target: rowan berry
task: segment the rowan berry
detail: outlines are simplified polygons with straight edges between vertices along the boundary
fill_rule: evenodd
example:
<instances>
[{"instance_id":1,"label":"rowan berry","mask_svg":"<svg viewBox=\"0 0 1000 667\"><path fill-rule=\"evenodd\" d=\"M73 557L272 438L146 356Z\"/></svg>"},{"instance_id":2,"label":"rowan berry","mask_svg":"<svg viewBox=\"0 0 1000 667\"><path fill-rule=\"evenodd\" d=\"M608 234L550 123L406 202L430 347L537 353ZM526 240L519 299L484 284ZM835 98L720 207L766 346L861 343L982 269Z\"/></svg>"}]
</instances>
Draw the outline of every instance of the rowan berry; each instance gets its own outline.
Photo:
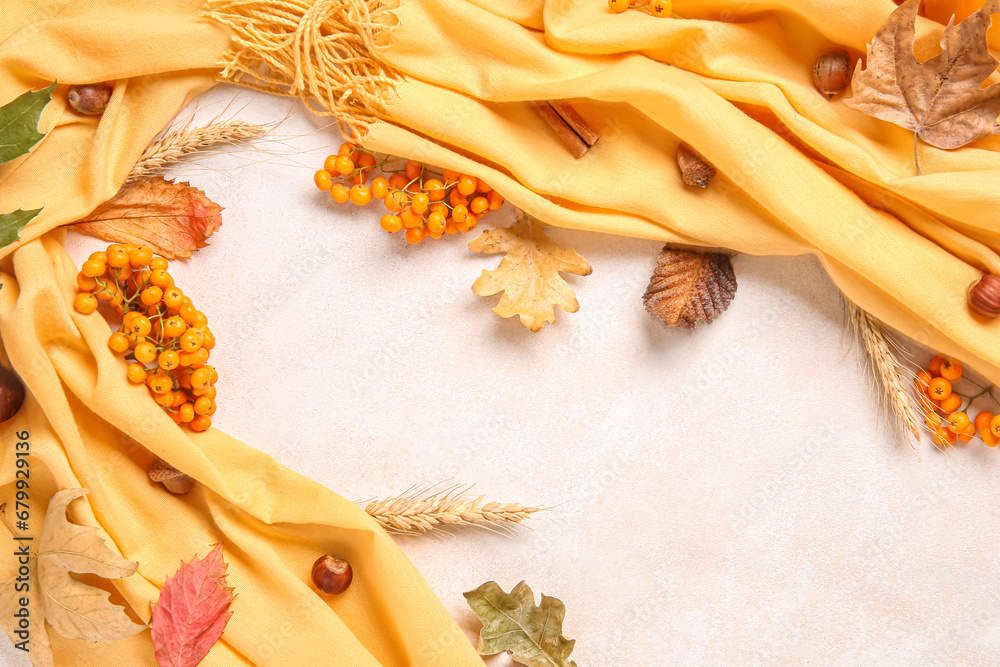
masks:
<instances>
[{"instance_id":1,"label":"rowan berry","mask_svg":"<svg viewBox=\"0 0 1000 667\"><path fill-rule=\"evenodd\" d=\"M197 399L194 404L194 410L199 415L204 415L209 414L212 410L213 404L212 400L202 396Z\"/></svg>"},{"instance_id":2,"label":"rowan berry","mask_svg":"<svg viewBox=\"0 0 1000 667\"><path fill-rule=\"evenodd\" d=\"M974 420L974 425L977 430L982 431L988 431L992 420L995 415L991 411L979 411Z\"/></svg>"},{"instance_id":3,"label":"rowan berry","mask_svg":"<svg viewBox=\"0 0 1000 667\"><path fill-rule=\"evenodd\" d=\"M193 404L189 403L185 403L178 408L179 415L182 422L187 423L191 422L196 416L194 409Z\"/></svg>"},{"instance_id":4,"label":"rowan berry","mask_svg":"<svg viewBox=\"0 0 1000 667\"><path fill-rule=\"evenodd\" d=\"M925 394L928 392L930 383L933 378L927 371L922 370L917 373L915 384L916 382L916 387L919 393Z\"/></svg>"},{"instance_id":5,"label":"rowan berry","mask_svg":"<svg viewBox=\"0 0 1000 667\"><path fill-rule=\"evenodd\" d=\"M331 173L325 169L315 171L314 178L314 182L318 189L325 192L330 190L333 184Z\"/></svg>"},{"instance_id":6,"label":"rowan berry","mask_svg":"<svg viewBox=\"0 0 1000 667\"><path fill-rule=\"evenodd\" d=\"M500 195L494 190L488 193L487 198L489 202L489 206L490 210L496 210L500 208L504 202L504 198Z\"/></svg>"},{"instance_id":7,"label":"rowan berry","mask_svg":"<svg viewBox=\"0 0 1000 667\"><path fill-rule=\"evenodd\" d=\"M649 10L654 16L663 17L668 17L672 15L672 0L650 0L649 6Z\"/></svg>"},{"instance_id":8,"label":"rowan berry","mask_svg":"<svg viewBox=\"0 0 1000 667\"><path fill-rule=\"evenodd\" d=\"M145 366L141 363L136 362L129 365L127 369L127 377L130 382L137 384L141 384L145 382L147 374Z\"/></svg>"},{"instance_id":9,"label":"rowan berry","mask_svg":"<svg viewBox=\"0 0 1000 667\"><path fill-rule=\"evenodd\" d=\"M111 334L108 343L110 349L115 352L122 353L126 352L129 348L129 340L123 333L118 332Z\"/></svg>"},{"instance_id":10,"label":"rowan berry","mask_svg":"<svg viewBox=\"0 0 1000 667\"><path fill-rule=\"evenodd\" d=\"M417 244L421 242L425 235L422 226L417 226L419 227L408 228L405 234L405 238L408 243Z\"/></svg>"},{"instance_id":11,"label":"rowan berry","mask_svg":"<svg viewBox=\"0 0 1000 667\"><path fill-rule=\"evenodd\" d=\"M471 201L469 208L474 214L481 214L489 209L489 203L486 197L478 196Z\"/></svg>"},{"instance_id":12,"label":"rowan berry","mask_svg":"<svg viewBox=\"0 0 1000 667\"><path fill-rule=\"evenodd\" d=\"M172 390L173 385L173 381L167 373L156 372L149 378L148 383L150 390L156 394L164 394Z\"/></svg>"},{"instance_id":13,"label":"rowan berry","mask_svg":"<svg viewBox=\"0 0 1000 667\"><path fill-rule=\"evenodd\" d=\"M927 426L933 430L934 429L938 428L942 425L942 421L940 416L932 412L927 412L925 415L925 422Z\"/></svg>"},{"instance_id":14,"label":"rowan berry","mask_svg":"<svg viewBox=\"0 0 1000 667\"><path fill-rule=\"evenodd\" d=\"M358 149L358 147L356 144L349 142L345 142L339 147L337 155L333 157L350 157L352 153Z\"/></svg>"},{"instance_id":15,"label":"rowan berry","mask_svg":"<svg viewBox=\"0 0 1000 667\"><path fill-rule=\"evenodd\" d=\"M929 373L933 376L939 376L941 363L947 358L943 355L938 354L933 356L928 365L928 369Z\"/></svg>"},{"instance_id":16,"label":"rowan berry","mask_svg":"<svg viewBox=\"0 0 1000 667\"><path fill-rule=\"evenodd\" d=\"M963 402L961 397L956 394L953 394L940 401L939 405L942 412L945 413L951 413L960 408Z\"/></svg>"},{"instance_id":17,"label":"rowan berry","mask_svg":"<svg viewBox=\"0 0 1000 667\"><path fill-rule=\"evenodd\" d=\"M157 269L152 271L149 280L152 285L165 289L173 286L173 279L166 270Z\"/></svg>"},{"instance_id":18,"label":"rowan berry","mask_svg":"<svg viewBox=\"0 0 1000 667\"><path fill-rule=\"evenodd\" d=\"M102 276L105 272L107 268L105 262L94 260L89 260L83 263L81 272L87 277L94 278Z\"/></svg>"},{"instance_id":19,"label":"rowan berry","mask_svg":"<svg viewBox=\"0 0 1000 667\"><path fill-rule=\"evenodd\" d=\"M388 192L388 182L386 178L380 176L373 179L370 188L371 186L372 197L379 200L384 200Z\"/></svg>"},{"instance_id":20,"label":"rowan berry","mask_svg":"<svg viewBox=\"0 0 1000 667\"><path fill-rule=\"evenodd\" d=\"M179 356L178 352L171 350L165 350L158 355L158 364L159 368L168 371L175 369L180 365Z\"/></svg>"},{"instance_id":21,"label":"rowan berry","mask_svg":"<svg viewBox=\"0 0 1000 667\"><path fill-rule=\"evenodd\" d=\"M386 214L381 217L380 222L380 226L386 231L392 233L399 231L402 227L402 222L399 216L391 214Z\"/></svg>"},{"instance_id":22,"label":"rowan berry","mask_svg":"<svg viewBox=\"0 0 1000 667\"><path fill-rule=\"evenodd\" d=\"M939 446L945 447L956 444L955 443L957 439L957 435L946 428L940 427L934 431L934 442Z\"/></svg>"},{"instance_id":23,"label":"rowan berry","mask_svg":"<svg viewBox=\"0 0 1000 667\"><path fill-rule=\"evenodd\" d=\"M940 401L945 399L952 395L952 390L951 383L946 379L942 377L936 377L929 384L928 394L932 399Z\"/></svg>"},{"instance_id":24,"label":"rowan berry","mask_svg":"<svg viewBox=\"0 0 1000 667\"><path fill-rule=\"evenodd\" d=\"M152 363L157 357L157 349L151 342L143 342L135 346L133 353L136 360L144 364Z\"/></svg>"},{"instance_id":25,"label":"rowan berry","mask_svg":"<svg viewBox=\"0 0 1000 667\"><path fill-rule=\"evenodd\" d=\"M405 175L408 181L412 181L419 178L421 176L424 166L420 161L408 160L405 165Z\"/></svg>"},{"instance_id":26,"label":"rowan berry","mask_svg":"<svg viewBox=\"0 0 1000 667\"><path fill-rule=\"evenodd\" d=\"M76 311L82 314L90 314L96 311L98 304L98 300L93 294L85 293L78 293L74 299L74 307Z\"/></svg>"},{"instance_id":27,"label":"rowan berry","mask_svg":"<svg viewBox=\"0 0 1000 667\"><path fill-rule=\"evenodd\" d=\"M1000 415L996 415L990 422L989 429L995 436L1000 437Z\"/></svg>"},{"instance_id":28,"label":"rowan berry","mask_svg":"<svg viewBox=\"0 0 1000 667\"><path fill-rule=\"evenodd\" d=\"M428 229L431 234L441 234L445 231L446 225L446 219L440 212L435 212L428 215L427 224Z\"/></svg>"},{"instance_id":29,"label":"rowan berry","mask_svg":"<svg viewBox=\"0 0 1000 667\"><path fill-rule=\"evenodd\" d=\"M183 294L181 290L175 286L173 286L163 290L163 303L169 308L179 308L183 302Z\"/></svg>"},{"instance_id":30,"label":"rowan berry","mask_svg":"<svg viewBox=\"0 0 1000 667\"><path fill-rule=\"evenodd\" d=\"M202 347L205 349L210 351L214 349L216 343L213 332L206 326L201 326L200 329L202 336Z\"/></svg>"},{"instance_id":31,"label":"rowan berry","mask_svg":"<svg viewBox=\"0 0 1000 667\"><path fill-rule=\"evenodd\" d=\"M956 382L962 377L963 369L961 362L953 358L947 358L941 362L940 375L942 377L950 382Z\"/></svg>"},{"instance_id":32,"label":"rowan berry","mask_svg":"<svg viewBox=\"0 0 1000 667\"><path fill-rule=\"evenodd\" d=\"M350 189L342 183L335 183L330 190L331 198L338 203L347 203L350 199Z\"/></svg>"},{"instance_id":33,"label":"rowan berry","mask_svg":"<svg viewBox=\"0 0 1000 667\"><path fill-rule=\"evenodd\" d=\"M609 7L612 13L616 13L616 14L625 12L629 8L630 4L629 0L608 0Z\"/></svg>"},{"instance_id":34,"label":"rowan berry","mask_svg":"<svg viewBox=\"0 0 1000 667\"><path fill-rule=\"evenodd\" d=\"M115 250L109 250L107 253L107 258L106 263L108 267L119 268L124 268L129 266L129 254L123 247Z\"/></svg>"},{"instance_id":35,"label":"rowan berry","mask_svg":"<svg viewBox=\"0 0 1000 667\"><path fill-rule=\"evenodd\" d=\"M962 433L971 424L967 414L964 412L952 412L947 419L947 426L953 433Z\"/></svg>"},{"instance_id":36,"label":"rowan berry","mask_svg":"<svg viewBox=\"0 0 1000 667\"><path fill-rule=\"evenodd\" d=\"M423 217L408 206L401 212L400 216L403 226L409 229L423 225Z\"/></svg>"},{"instance_id":37,"label":"rowan berry","mask_svg":"<svg viewBox=\"0 0 1000 667\"><path fill-rule=\"evenodd\" d=\"M144 290L141 294L140 298L142 303L148 306L152 306L158 303L162 300L164 292L160 287L152 286Z\"/></svg>"},{"instance_id":38,"label":"rowan berry","mask_svg":"<svg viewBox=\"0 0 1000 667\"><path fill-rule=\"evenodd\" d=\"M980 431L980 436L986 446L993 448L997 447L1000 443L1000 438L994 435L991 430L987 429Z\"/></svg>"},{"instance_id":39,"label":"rowan berry","mask_svg":"<svg viewBox=\"0 0 1000 667\"><path fill-rule=\"evenodd\" d=\"M390 190L384 200L384 204L387 210L393 213L398 213L406 207L408 202L408 197L402 190Z\"/></svg>"},{"instance_id":40,"label":"rowan berry","mask_svg":"<svg viewBox=\"0 0 1000 667\"><path fill-rule=\"evenodd\" d=\"M372 201L372 193L370 187L363 185L354 185L350 191L350 200L356 205L361 206L366 205Z\"/></svg>"},{"instance_id":41,"label":"rowan berry","mask_svg":"<svg viewBox=\"0 0 1000 667\"><path fill-rule=\"evenodd\" d=\"M208 416L202 415L194 418L189 425L192 431L199 432L207 431L212 426L212 419Z\"/></svg>"},{"instance_id":42,"label":"rowan berry","mask_svg":"<svg viewBox=\"0 0 1000 667\"><path fill-rule=\"evenodd\" d=\"M141 246L129 251L129 262L132 267L137 268L141 268L149 265L154 255L149 247Z\"/></svg>"},{"instance_id":43,"label":"rowan berry","mask_svg":"<svg viewBox=\"0 0 1000 667\"><path fill-rule=\"evenodd\" d=\"M430 203L428 195L424 193L418 193L413 196L411 200L411 206L416 213L423 214L428 210Z\"/></svg>"},{"instance_id":44,"label":"rowan berry","mask_svg":"<svg viewBox=\"0 0 1000 667\"><path fill-rule=\"evenodd\" d=\"M456 223L460 223L464 221L468 215L468 210L466 206L462 205L457 205L452 210L452 217Z\"/></svg>"},{"instance_id":45,"label":"rowan berry","mask_svg":"<svg viewBox=\"0 0 1000 667\"><path fill-rule=\"evenodd\" d=\"M335 172L344 175L350 174L354 171L356 167L354 163L349 157L337 157L333 165Z\"/></svg>"},{"instance_id":46,"label":"rowan berry","mask_svg":"<svg viewBox=\"0 0 1000 667\"><path fill-rule=\"evenodd\" d=\"M205 368L201 368L196 370L191 374L190 381L192 389L204 389L210 386L212 376L211 371Z\"/></svg>"},{"instance_id":47,"label":"rowan berry","mask_svg":"<svg viewBox=\"0 0 1000 667\"><path fill-rule=\"evenodd\" d=\"M185 352L192 353L201 348L202 340L200 331L193 329L189 329L184 332L180 338L180 347Z\"/></svg>"},{"instance_id":48,"label":"rowan berry","mask_svg":"<svg viewBox=\"0 0 1000 667\"><path fill-rule=\"evenodd\" d=\"M425 181L423 189L431 202L439 202L443 200L446 194L443 183L440 180L432 178Z\"/></svg>"}]
</instances>

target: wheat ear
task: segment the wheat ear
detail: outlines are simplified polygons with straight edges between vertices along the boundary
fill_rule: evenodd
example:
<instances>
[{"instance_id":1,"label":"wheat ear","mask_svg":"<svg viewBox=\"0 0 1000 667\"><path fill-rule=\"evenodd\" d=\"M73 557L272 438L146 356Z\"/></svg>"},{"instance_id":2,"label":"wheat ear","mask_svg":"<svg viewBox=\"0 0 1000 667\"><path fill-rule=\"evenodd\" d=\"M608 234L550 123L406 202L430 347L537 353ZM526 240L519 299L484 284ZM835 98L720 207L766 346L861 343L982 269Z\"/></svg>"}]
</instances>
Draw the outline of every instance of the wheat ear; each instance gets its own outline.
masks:
<instances>
[{"instance_id":1,"label":"wheat ear","mask_svg":"<svg viewBox=\"0 0 1000 667\"><path fill-rule=\"evenodd\" d=\"M916 439L920 440L920 429L915 402L904 380L906 369L896 353L901 350L899 343L890 336L878 320L845 297L851 328L860 351L865 355L866 367L878 389L878 393L887 412L887 421L890 410L899 425Z\"/></svg>"},{"instance_id":2,"label":"wheat ear","mask_svg":"<svg viewBox=\"0 0 1000 667\"><path fill-rule=\"evenodd\" d=\"M200 127L185 127L175 130L152 142L145 150L131 172L126 182L138 180L155 174L166 167L178 162L186 156L219 145L231 145L259 138L267 132L270 126L253 124L237 120L216 122Z\"/></svg>"},{"instance_id":3,"label":"wheat ear","mask_svg":"<svg viewBox=\"0 0 1000 667\"><path fill-rule=\"evenodd\" d=\"M506 527L523 522L533 514L545 510L538 507L524 506L514 503L483 502L484 496L468 497L471 486L455 486L434 492L435 485L427 485L412 488L399 495L368 503L364 509L384 528L391 533L414 534L428 533L433 530L451 526Z\"/></svg>"}]
</instances>

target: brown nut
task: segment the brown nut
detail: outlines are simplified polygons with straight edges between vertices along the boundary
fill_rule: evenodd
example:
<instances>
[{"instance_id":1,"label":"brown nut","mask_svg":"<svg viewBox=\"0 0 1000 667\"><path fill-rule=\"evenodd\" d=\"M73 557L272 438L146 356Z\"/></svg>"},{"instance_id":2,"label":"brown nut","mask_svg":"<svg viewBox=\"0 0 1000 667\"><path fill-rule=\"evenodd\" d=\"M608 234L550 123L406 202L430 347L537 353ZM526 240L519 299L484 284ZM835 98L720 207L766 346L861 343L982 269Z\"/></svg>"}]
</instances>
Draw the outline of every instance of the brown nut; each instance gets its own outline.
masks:
<instances>
[{"instance_id":1,"label":"brown nut","mask_svg":"<svg viewBox=\"0 0 1000 667\"><path fill-rule=\"evenodd\" d=\"M1000 314L1000 276L985 274L980 280L971 285L968 294L968 303L971 310L984 317L995 318Z\"/></svg>"},{"instance_id":2,"label":"brown nut","mask_svg":"<svg viewBox=\"0 0 1000 667\"><path fill-rule=\"evenodd\" d=\"M346 560L327 554L319 558L314 564L312 571L312 579L317 588L326 593L336 595L345 592L351 584L353 577L353 572L351 566Z\"/></svg>"},{"instance_id":3,"label":"brown nut","mask_svg":"<svg viewBox=\"0 0 1000 667\"><path fill-rule=\"evenodd\" d=\"M816 89L829 99L831 99L846 89L851 82L851 55L844 49L835 49L822 54L815 61L813 73L813 79Z\"/></svg>"},{"instance_id":4,"label":"brown nut","mask_svg":"<svg viewBox=\"0 0 1000 667\"><path fill-rule=\"evenodd\" d=\"M685 185L705 188L709 185L716 174L716 169L699 153L682 141L677 148L676 158L681 172L682 181Z\"/></svg>"},{"instance_id":5,"label":"brown nut","mask_svg":"<svg viewBox=\"0 0 1000 667\"><path fill-rule=\"evenodd\" d=\"M14 372L0 364L0 423L5 422L15 416L23 404L25 397L25 391L23 385L20 380Z\"/></svg>"},{"instance_id":6,"label":"brown nut","mask_svg":"<svg viewBox=\"0 0 1000 667\"><path fill-rule=\"evenodd\" d=\"M180 495L189 493L193 488L195 484L195 480L175 468L161 459L156 459L148 469L148 475L152 481L162 483L165 488L172 493Z\"/></svg>"},{"instance_id":7,"label":"brown nut","mask_svg":"<svg viewBox=\"0 0 1000 667\"><path fill-rule=\"evenodd\" d=\"M95 84L90 84L71 86L68 92L69 105L78 112L89 115L97 115L103 113L109 101L113 88L104 82Z\"/></svg>"}]
</instances>

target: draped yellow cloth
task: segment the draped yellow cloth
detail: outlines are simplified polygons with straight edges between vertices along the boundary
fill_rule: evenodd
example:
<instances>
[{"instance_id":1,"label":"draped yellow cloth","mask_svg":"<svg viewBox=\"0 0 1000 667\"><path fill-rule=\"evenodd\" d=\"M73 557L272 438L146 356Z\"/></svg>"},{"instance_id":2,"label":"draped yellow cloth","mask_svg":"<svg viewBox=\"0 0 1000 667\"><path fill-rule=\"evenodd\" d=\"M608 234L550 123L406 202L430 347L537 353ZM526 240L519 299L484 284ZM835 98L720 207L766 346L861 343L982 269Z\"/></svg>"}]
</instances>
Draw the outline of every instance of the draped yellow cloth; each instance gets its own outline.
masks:
<instances>
[{"instance_id":1,"label":"draped yellow cloth","mask_svg":"<svg viewBox=\"0 0 1000 667\"><path fill-rule=\"evenodd\" d=\"M204 556L214 543L223 542L236 599L225 635L209 654L203 665L412 666L482 664L473 647L390 537L357 506L216 429L198 435L178 428L142 389L126 383L124 362L107 349L108 325L100 315L81 316L72 309L76 268L62 247L65 232L50 228L79 218L116 192L145 146L194 95L214 84L229 32L221 26L198 17L201 1L138 3L131 0L96 0L73 2L5 2L0 13L0 104L57 79L60 84L40 123L47 136L28 157L0 166L0 211L45 207L15 246L0 251L0 361L15 368L29 392L20 414L0 427L0 503L8 502L7 519L14 518L15 444L28 432L31 507L28 534L38 540L48 499L57 490L82 486L91 492L70 506L71 521L102 527L110 547L140 564L137 574L115 582L116 598L145 623L166 577L195 555ZM50 635L57 665L156 665L148 630L112 644L93 644ZM355 575L351 589L336 598L319 594L310 583L311 564L323 553L338 554L352 563ZM66 84L116 80L114 96L104 117L83 117L66 108ZM145 468L158 455L200 482L188 496L173 496L147 479ZM0 527L0 580L17 572L12 535ZM31 647L40 645L42 628L33 625Z\"/></svg>"},{"instance_id":2,"label":"draped yellow cloth","mask_svg":"<svg viewBox=\"0 0 1000 667\"><path fill-rule=\"evenodd\" d=\"M848 298L914 339L955 356L1000 383L1000 323L977 320L966 309L966 287L984 271L999 273L1000 138L992 137L952 152L919 146L924 176L915 176L911 133L822 98L811 85L812 62L822 50L839 44L859 54L896 5L890 0L676 0L675 11L685 19L661 19L635 10L612 16L603 0L401 0L372 40L362 41L397 78L364 138L368 147L481 176L512 202L552 225L726 248L754 254L816 254ZM201 0L174 0L150 6L125 0L60 1L6 3L0 18L0 103L57 79L63 84L116 79L115 94L103 118L83 118L66 109L63 85L41 119L48 136L28 157L0 167L0 211L45 207L14 245L0 251L0 334L6 356L30 390L26 406L1 432L0 501L10 498L15 431L30 430L36 523L46 499L56 488L87 487L92 493L71 508L77 521L101 526L120 553L141 563L138 574L114 585L143 621L165 575L215 541L224 540L239 596L227 634L204 664L317 665L464 665L479 659L408 562L359 509L215 429L197 436L178 429L144 393L124 382L124 364L106 349L107 327L101 319L72 312L73 274L57 226L81 217L116 191L145 145L188 100L212 84L230 44L229 29L199 15ZM603 137L582 159L574 160L524 101L569 98ZM90 645L53 638L57 664L152 664L148 632L116 645ZM339 553L355 563L356 583L342 599L320 599L308 585L309 564L323 552ZM682 186L673 155L683 139L720 169L716 181L704 192ZM147 482L144 468L157 455L201 482L190 497L172 497ZM233 25L245 27L269 13L284 27L307 0L212 1L244 8L252 18ZM918 58L934 54L942 23L921 17L918 23ZM938 20L975 11L979 2L928 0L927 13ZM363 6L387 16L385 8L358 0L322 0L311 20ZM12 572L12 558L0 549L0 578ZM368 73L352 70L370 93ZM342 99L350 100L352 81L346 81Z\"/></svg>"},{"instance_id":3,"label":"draped yellow cloth","mask_svg":"<svg viewBox=\"0 0 1000 667\"><path fill-rule=\"evenodd\" d=\"M840 45L859 55L896 6L891 0L676 0L673 10L685 19L662 19L634 10L613 16L599 0L418 0L401 2L380 58L404 74L388 104L389 122L372 124L366 145L474 173L518 205L548 223L579 229L728 248L752 254L816 254L844 293L862 307L927 347L955 356L1000 383L1000 321L986 322L973 316L966 305L967 287L985 271L1000 273L1000 226L996 214L1000 196L1000 137L991 137L951 152L920 145L922 176L915 175L912 132L846 108L841 97L829 102L812 87L813 60L825 49ZM575 160L523 100L568 98L603 137L582 159ZM673 154L683 139L717 166L720 174L705 192L682 185ZM917 54L920 61L936 53L943 24L921 17L917 26ZM966 0L928 2L927 11L936 17L965 16L983 3ZM1000 28L991 31L991 43L1000 47Z\"/></svg>"}]
</instances>

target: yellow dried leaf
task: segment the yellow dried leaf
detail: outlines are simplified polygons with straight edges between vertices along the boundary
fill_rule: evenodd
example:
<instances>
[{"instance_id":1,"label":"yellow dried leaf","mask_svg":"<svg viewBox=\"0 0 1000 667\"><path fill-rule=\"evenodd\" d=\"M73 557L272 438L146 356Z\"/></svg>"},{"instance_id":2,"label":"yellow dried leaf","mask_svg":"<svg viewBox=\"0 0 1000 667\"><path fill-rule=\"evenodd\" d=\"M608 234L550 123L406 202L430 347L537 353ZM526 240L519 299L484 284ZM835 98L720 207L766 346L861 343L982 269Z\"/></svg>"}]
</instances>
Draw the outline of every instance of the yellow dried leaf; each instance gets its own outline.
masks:
<instances>
[{"instance_id":1,"label":"yellow dried leaf","mask_svg":"<svg viewBox=\"0 0 1000 667\"><path fill-rule=\"evenodd\" d=\"M65 514L69 502L88 493L86 489L69 489L54 494L49 502L44 525L37 547L37 552L25 556L27 573L0 582L0 620L15 646L27 636L29 653L35 667L53 665L53 659L43 619L61 636L95 642L112 642L132 636L143 630L146 626L133 623L123 612L122 607L111 604L106 591L88 585L72 577L69 573L92 574L105 578L122 578L135 574L138 564L124 559L107 547L97 528L80 526L68 522ZM24 631L15 615L21 607L21 598L27 598L30 626L24 636L17 632ZM18 546L31 543L21 541Z\"/></svg>"},{"instance_id":2,"label":"yellow dried leaf","mask_svg":"<svg viewBox=\"0 0 1000 667\"><path fill-rule=\"evenodd\" d=\"M593 272L588 262L574 250L560 248L542 232L542 224L524 212L519 212L513 227L489 230L471 242L469 249L489 254L506 253L497 269L484 271L473 285L473 292L480 296L490 296L503 291L500 303L492 310L505 319L518 314L523 325L536 333L547 323L554 322L554 305L571 314L580 308L574 292L561 276L560 271L585 276Z\"/></svg>"}]
</instances>

